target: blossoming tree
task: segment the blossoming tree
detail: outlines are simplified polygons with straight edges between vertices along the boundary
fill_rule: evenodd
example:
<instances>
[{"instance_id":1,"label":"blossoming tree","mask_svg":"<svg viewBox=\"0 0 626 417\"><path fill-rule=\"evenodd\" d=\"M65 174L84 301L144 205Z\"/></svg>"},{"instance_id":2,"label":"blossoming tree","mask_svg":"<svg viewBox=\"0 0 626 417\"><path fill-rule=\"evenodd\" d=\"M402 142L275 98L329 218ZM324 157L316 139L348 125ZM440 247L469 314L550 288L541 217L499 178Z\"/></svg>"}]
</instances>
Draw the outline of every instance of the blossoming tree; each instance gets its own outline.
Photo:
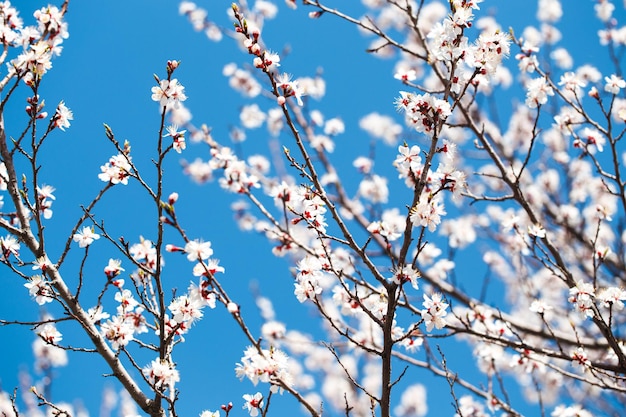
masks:
<instances>
[{"instance_id":1,"label":"blossoming tree","mask_svg":"<svg viewBox=\"0 0 626 417\"><path fill-rule=\"evenodd\" d=\"M37 367L46 376L26 387L0 392L0 411L5 415L78 415L86 412L55 400L51 394L52 368L64 365L80 352L98 357L122 391L119 415L177 416L185 400L184 371L177 363L178 352L187 344L200 343L217 356L224 347L205 342L215 337L202 326L222 309L246 343L227 347L241 352L234 374L251 385L232 386L233 400L207 397L197 410L203 417L225 415L272 415L286 396L299 404L301 415L420 416L428 414L423 374L444 380L450 406L436 415L474 416L535 414L556 416L621 415L626 387L626 352L623 333L626 268L626 181L623 176L626 155L621 144L626 114L621 62L626 32L614 16L616 5L606 0L587 6L600 24L599 41L613 67L597 68L593 62L575 65L568 51L559 46L562 11L559 0L538 1L538 25L509 31L481 11L482 1L363 0L364 17L321 0L286 1L280 13L308 13L312 32L323 18L354 27L375 38L367 52L395 58L396 104L375 103L379 112L362 115L359 126L375 140L336 155L334 147L347 128L341 118L324 116L325 79L290 74L282 52L264 38L280 6L264 0L230 6L231 30L190 1L180 3L180 13L213 41L232 37L239 63L221 63L229 85L246 100L229 138L215 136L207 124L192 124L181 63L171 59L147 92L159 114L152 154L135 153L132 141L120 140L115 129L105 124L102 139L109 142L112 155L100 155L101 167L92 180L101 186L95 197L75 203L82 211L66 231L55 227L55 192L72 184L47 185L47 147L55 135L70 135L74 114L62 100L52 111L45 104L45 82L69 32L64 18L72 11L70 2L38 9L30 26L8 1L0 4L4 69L0 83L0 257L3 280L20 281L33 303L1 319L2 333L26 325L34 330ZM241 231L263 235L271 248L266 255L283 258L289 267L260 282L254 309L240 303L212 242L229 237L196 234L197 218L182 216L178 208L186 196L169 190L189 178L206 186L199 189L219 205L222 192L241 197L231 208ZM124 214L97 210L125 186L142 196L150 222L121 234L115 226ZM307 321L292 321L277 314L272 304L284 298L284 287L310 315ZM269 136L266 152L243 157L247 135ZM187 139L204 155L173 172L168 164L189 152ZM523 96L517 103L493 105L514 82ZM12 107L21 109L26 98L24 126L5 116ZM471 357L477 371L453 367L457 357Z\"/></svg>"}]
</instances>

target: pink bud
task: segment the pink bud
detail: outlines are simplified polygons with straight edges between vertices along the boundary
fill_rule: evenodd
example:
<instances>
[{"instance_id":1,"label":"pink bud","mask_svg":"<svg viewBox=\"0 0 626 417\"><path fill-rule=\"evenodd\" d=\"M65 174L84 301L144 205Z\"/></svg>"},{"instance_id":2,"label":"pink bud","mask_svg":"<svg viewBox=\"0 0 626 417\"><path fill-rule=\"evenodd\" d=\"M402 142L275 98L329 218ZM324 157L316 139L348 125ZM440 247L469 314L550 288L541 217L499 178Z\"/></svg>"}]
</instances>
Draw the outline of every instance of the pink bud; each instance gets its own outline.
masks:
<instances>
[{"instance_id":1,"label":"pink bud","mask_svg":"<svg viewBox=\"0 0 626 417\"><path fill-rule=\"evenodd\" d=\"M183 248L179 247L176 246L171 244L167 244L165 248L167 252L180 252L184 250Z\"/></svg>"},{"instance_id":2,"label":"pink bud","mask_svg":"<svg viewBox=\"0 0 626 417\"><path fill-rule=\"evenodd\" d=\"M285 104L286 100L287 99L283 96L278 96L277 98L277 102L279 106L283 106Z\"/></svg>"},{"instance_id":3,"label":"pink bud","mask_svg":"<svg viewBox=\"0 0 626 417\"><path fill-rule=\"evenodd\" d=\"M179 61L173 60L168 60L167 64L167 68L170 72L176 69L179 65Z\"/></svg>"},{"instance_id":4,"label":"pink bud","mask_svg":"<svg viewBox=\"0 0 626 417\"><path fill-rule=\"evenodd\" d=\"M174 192L170 194L168 198L168 202L170 205L174 205L178 199L179 196L177 192Z\"/></svg>"},{"instance_id":5,"label":"pink bud","mask_svg":"<svg viewBox=\"0 0 626 417\"><path fill-rule=\"evenodd\" d=\"M239 313L239 306L235 303L231 302L227 304L227 309L231 314L235 314Z\"/></svg>"}]
</instances>

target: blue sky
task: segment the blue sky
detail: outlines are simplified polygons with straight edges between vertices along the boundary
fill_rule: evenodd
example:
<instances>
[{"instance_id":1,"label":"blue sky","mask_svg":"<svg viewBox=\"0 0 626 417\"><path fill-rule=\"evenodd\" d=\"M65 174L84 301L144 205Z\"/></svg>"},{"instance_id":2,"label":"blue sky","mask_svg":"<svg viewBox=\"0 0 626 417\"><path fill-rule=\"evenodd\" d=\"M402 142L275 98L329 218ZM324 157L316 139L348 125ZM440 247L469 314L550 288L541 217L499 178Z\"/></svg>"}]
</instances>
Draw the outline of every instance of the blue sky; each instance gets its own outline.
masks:
<instances>
[{"instance_id":1,"label":"blue sky","mask_svg":"<svg viewBox=\"0 0 626 417\"><path fill-rule=\"evenodd\" d=\"M231 90L221 70L226 62L247 63L251 60L228 39L215 44L193 29L183 16L178 15L178 2L161 0L113 1L103 2L73 1L67 17L71 37L65 42L62 56L54 61L52 71L45 77L42 92L50 112L61 99L74 111L74 121L66 133L54 132L45 147L42 178L57 189L53 220L46 226L50 239L64 242L74 221L81 213L80 205L89 202L103 184L98 179L99 168L115 151L104 136L103 123L110 125L118 138L131 141L135 162L149 173L159 125L158 107L150 98L150 89L154 84L153 73L165 78L165 62L175 58L183 63L175 75L185 87L194 124L210 124L216 139L226 144L230 127L238 123L240 107L249 101ZM289 44L291 52L280 61L284 70L297 76L312 76L322 67L328 90L323 101L310 103L328 117L342 117L347 131L338 139L334 159L342 162L346 173L355 154L352 149L370 142L365 133L358 129L358 119L371 111L394 115L393 100L404 87L392 78L393 61L375 59L364 52L368 44L354 27L330 15L311 22L304 7L292 12L281 4L278 18L265 23L264 42L278 52ZM238 232L229 207L234 198L214 184L199 186L182 176L176 156L167 165L166 192L177 191L182 197L176 208L191 236L212 241L216 256L227 270L223 282L243 307L243 313L257 331L260 324L252 299L252 287L256 281L262 293L274 300L278 318L296 326L311 320L312 311L300 305L291 294L294 287L285 260L273 258L264 237ZM209 312L188 336L188 342L179 346L175 355L182 375L179 415L193 415L231 400L239 408L241 394L252 389L247 382L239 384L233 370L247 344L224 310ZM97 415L102 384L114 384L98 376L108 372L99 358L73 354L68 367L55 369L54 400L71 401L81 398L92 415ZM148 239L154 232L154 223L136 189L116 187L95 212L113 232L135 242L141 234ZM580 24L592 11L593 1L563 1L565 14L559 26L565 36L561 44L573 55L575 64L606 62L604 51L597 53L597 22ZM0 327L0 339L11 342L0 344L0 387L10 392L17 384L18 371L32 368L32 332L24 327ZM0 269L4 289L0 294L0 318L9 320L18 318L35 319L38 312L20 281L5 268ZM511 25L518 34L526 24L535 24L535 2L485 1L481 9L495 15L505 29ZM429 383L429 406L433 410L437 401L450 404L446 381L434 381L424 372L415 372L409 376ZM209 10L209 17L225 27L232 25L225 13L231 2L206 0L197 4ZM15 102L5 117L6 128L15 135L22 128L23 104ZM101 269L114 252L99 241L97 260L91 260L92 280L102 279ZM267 135L257 130L249 135L241 150L247 155L264 150ZM180 280L180 289L185 288L192 277L187 263L166 265L172 280ZM27 0L13 2L27 21L40 3ZM274 403L274 415L283 415L295 403L284 397ZM207 155L204 147L190 144L183 157L188 160ZM498 103L504 115L512 98L504 94ZM67 340L80 344L85 338L67 332ZM70 260L75 266L81 253L75 249ZM616 16L625 16L622 4L618 2ZM380 150L391 156L396 150ZM462 363L465 356L450 359ZM451 405L445 415L454 414Z\"/></svg>"}]
</instances>

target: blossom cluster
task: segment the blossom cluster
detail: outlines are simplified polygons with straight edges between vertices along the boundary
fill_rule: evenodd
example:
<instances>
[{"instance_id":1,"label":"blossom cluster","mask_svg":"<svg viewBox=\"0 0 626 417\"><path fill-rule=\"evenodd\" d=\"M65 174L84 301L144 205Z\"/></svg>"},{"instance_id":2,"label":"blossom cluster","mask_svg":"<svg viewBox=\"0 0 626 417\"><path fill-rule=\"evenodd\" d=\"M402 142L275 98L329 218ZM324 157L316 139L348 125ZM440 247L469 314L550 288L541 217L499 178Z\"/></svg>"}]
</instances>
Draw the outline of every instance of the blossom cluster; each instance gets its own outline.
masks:
<instances>
[{"instance_id":1,"label":"blossom cluster","mask_svg":"<svg viewBox=\"0 0 626 417\"><path fill-rule=\"evenodd\" d=\"M52 302L54 298L54 292L48 280L38 274L30 277L28 282L23 285L29 290L30 296L34 298L38 305L43 305Z\"/></svg>"},{"instance_id":2,"label":"blossom cluster","mask_svg":"<svg viewBox=\"0 0 626 417\"><path fill-rule=\"evenodd\" d=\"M460 94L471 85L487 90L490 84L505 83L510 77L508 70L501 65L503 60L510 54L511 38L509 34L501 30L495 22L480 21L481 32L475 42L471 44L465 33L467 29L473 26L475 18L473 10L478 10L480 1L455 1L451 3L453 13L441 21L436 22L428 31L429 50L434 58L444 63L448 73L445 74L450 91L455 94Z\"/></svg>"},{"instance_id":3,"label":"blossom cluster","mask_svg":"<svg viewBox=\"0 0 626 417\"><path fill-rule=\"evenodd\" d=\"M451 106L447 101L436 97L428 93L422 94L416 94L404 91L400 91L400 97L396 99L397 108L402 111L405 115L407 125L411 126L418 132L427 134L431 136L437 134L439 129L451 113Z\"/></svg>"},{"instance_id":4,"label":"blossom cluster","mask_svg":"<svg viewBox=\"0 0 626 417\"><path fill-rule=\"evenodd\" d=\"M169 305L168 308L172 315L166 317L166 329L165 334L168 335L174 334L181 337L188 332L190 328L195 322L203 317L203 307L216 308L216 297L214 292L210 290L210 284L208 280L201 280L199 286L192 283L188 289L188 293L174 298Z\"/></svg>"},{"instance_id":5,"label":"blossom cluster","mask_svg":"<svg viewBox=\"0 0 626 417\"><path fill-rule=\"evenodd\" d=\"M242 35L243 46L253 57L253 66L269 74L275 87L274 93L277 98L277 102L279 106L285 105L287 97L294 97L299 105L303 105L302 97L305 93L304 89L300 86L298 80L292 80L290 75L286 73L280 74L276 74L277 68L280 67L280 56L278 53L265 49L261 41L261 27L257 23L258 19L248 20L242 15L239 7L234 3L232 9L236 20L235 25L235 30ZM267 17L273 17L276 13L275 7L269 9L261 5L259 15ZM268 2L257 2L255 7L261 4L265 4ZM248 76L250 74L240 73L240 75ZM245 79L243 84L248 84ZM256 82L251 81L253 86Z\"/></svg>"},{"instance_id":6,"label":"blossom cluster","mask_svg":"<svg viewBox=\"0 0 626 417\"><path fill-rule=\"evenodd\" d=\"M624 302L626 299L626 291L618 287L609 287L601 289L597 295L594 286L590 283L579 281L574 287L570 288L568 301L572 304L579 313L585 317L594 317L596 313L594 309L596 305L594 300L598 300L601 306L607 309L611 309L616 312L620 311L624 309Z\"/></svg>"},{"instance_id":7,"label":"blossom cluster","mask_svg":"<svg viewBox=\"0 0 626 417\"><path fill-rule=\"evenodd\" d=\"M180 102L185 101L187 98L184 92L184 87L179 83L177 79L169 79L159 80L157 77L157 86L152 87L152 100L158 102L162 111L180 106Z\"/></svg>"},{"instance_id":8,"label":"blossom cluster","mask_svg":"<svg viewBox=\"0 0 626 417\"><path fill-rule=\"evenodd\" d=\"M101 307L94 308L91 312L90 317L94 323L100 323L100 331L103 337L110 342L113 349L118 350L125 347L134 339L136 334L148 333L148 327L143 313L145 309L134 297L131 290L123 288L124 280L117 280L112 283L117 289L114 298L118 304L116 310L117 315L111 316L102 310Z\"/></svg>"},{"instance_id":9,"label":"blossom cluster","mask_svg":"<svg viewBox=\"0 0 626 417\"><path fill-rule=\"evenodd\" d=\"M440 329L446 326L446 320L448 304L443 299L442 294L438 293L435 293L430 296L425 293L423 297L424 299L423 305L424 309L421 311L422 317L426 325L427 331L430 331L434 328Z\"/></svg>"},{"instance_id":10,"label":"blossom cluster","mask_svg":"<svg viewBox=\"0 0 626 417\"><path fill-rule=\"evenodd\" d=\"M160 391L164 391L165 389L174 390L175 383L180 381L179 373L172 363L163 360L155 359L142 370L144 375L150 384Z\"/></svg>"},{"instance_id":11,"label":"blossom cluster","mask_svg":"<svg viewBox=\"0 0 626 417\"><path fill-rule=\"evenodd\" d=\"M0 237L0 249L1 253L0 257L0 261L8 261L10 256L19 257L20 243L14 236L8 235L6 236Z\"/></svg>"},{"instance_id":12,"label":"blossom cluster","mask_svg":"<svg viewBox=\"0 0 626 417\"><path fill-rule=\"evenodd\" d=\"M10 47L22 47L23 51L15 58L10 61L7 65L9 77L18 76L29 86L34 86L38 84L43 76L52 68L52 58L61 53L63 40L69 36L67 29L67 23L63 20L65 11L51 5L37 10L33 14L37 22L37 26L24 26L23 21L18 15L17 10L7 1L0 6L0 15L8 17L1 20L0 40L6 49Z\"/></svg>"},{"instance_id":13,"label":"blossom cluster","mask_svg":"<svg viewBox=\"0 0 626 417\"><path fill-rule=\"evenodd\" d=\"M298 263L297 266L298 273L296 277L295 288L294 292L298 301L302 303L308 299L315 300L318 295L322 293L322 288L319 281L325 276L323 270L324 266L318 257L311 256L307 256Z\"/></svg>"},{"instance_id":14,"label":"blossom cluster","mask_svg":"<svg viewBox=\"0 0 626 417\"><path fill-rule=\"evenodd\" d=\"M268 383L279 386L290 386L292 383L292 378L289 372L289 359L287 355L280 350L275 348L265 349L260 349L250 346L245 351L240 363L235 368L236 375L240 378L247 378L255 385L260 382L264 383Z\"/></svg>"},{"instance_id":15,"label":"blossom cluster","mask_svg":"<svg viewBox=\"0 0 626 417\"><path fill-rule=\"evenodd\" d=\"M221 187L228 191L236 193L243 193L252 188L259 188L260 185L258 176L245 161L241 160L233 154L231 149L227 147L213 148L211 151L212 158L209 162L209 166L211 170L223 169L223 176L218 180Z\"/></svg>"},{"instance_id":16,"label":"blossom cluster","mask_svg":"<svg viewBox=\"0 0 626 417\"><path fill-rule=\"evenodd\" d=\"M53 214L51 207L53 202L56 198L53 193L55 192L55 188L49 185L42 184L41 186L37 186L37 194L39 211L44 219L51 219Z\"/></svg>"},{"instance_id":17,"label":"blossom cluster","mask_svg":"<svg viewBox=\"0 0 626 417\"><path fill-rule=\"evenodd\" d=\"M131 174L131 166L130 164L131 156L123 154L119 154L111 157L107 163L101 167L101 173L97 175L99 179L105 182L109 182L112 184L119 184L128 185L128 179Z\"/></svg>"}]
</instances>

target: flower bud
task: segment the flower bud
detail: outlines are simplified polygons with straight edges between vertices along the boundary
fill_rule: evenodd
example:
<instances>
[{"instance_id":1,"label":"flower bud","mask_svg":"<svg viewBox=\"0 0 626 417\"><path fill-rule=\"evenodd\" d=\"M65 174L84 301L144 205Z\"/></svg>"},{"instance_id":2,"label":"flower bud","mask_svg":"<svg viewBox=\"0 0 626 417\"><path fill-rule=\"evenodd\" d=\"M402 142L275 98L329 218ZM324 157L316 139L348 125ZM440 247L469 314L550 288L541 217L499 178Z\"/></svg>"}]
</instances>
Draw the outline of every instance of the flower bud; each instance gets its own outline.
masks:
<instances>
[{"instance_id":1,"label":"flower bud","mask_svg":"<svg viewBox=\"0 0 626 417\"><path fill-rule=\"evenodd\" d=\"M179 66L180 62L175 60L168 60L167 63L167 67L166 69L169 74L170 74Z\"/></svg>"},{"instance_id":2,"label":"flower bud","mask_svg":"<svg viewBox=\"0 0 626 417\"><path fill-rule=\"evenodd\" d=\"M165 247L166 251L169 252L180 252L184 251L184 249L180 247L171 244L167 244Z\"/></svg>"}]
</instances>

